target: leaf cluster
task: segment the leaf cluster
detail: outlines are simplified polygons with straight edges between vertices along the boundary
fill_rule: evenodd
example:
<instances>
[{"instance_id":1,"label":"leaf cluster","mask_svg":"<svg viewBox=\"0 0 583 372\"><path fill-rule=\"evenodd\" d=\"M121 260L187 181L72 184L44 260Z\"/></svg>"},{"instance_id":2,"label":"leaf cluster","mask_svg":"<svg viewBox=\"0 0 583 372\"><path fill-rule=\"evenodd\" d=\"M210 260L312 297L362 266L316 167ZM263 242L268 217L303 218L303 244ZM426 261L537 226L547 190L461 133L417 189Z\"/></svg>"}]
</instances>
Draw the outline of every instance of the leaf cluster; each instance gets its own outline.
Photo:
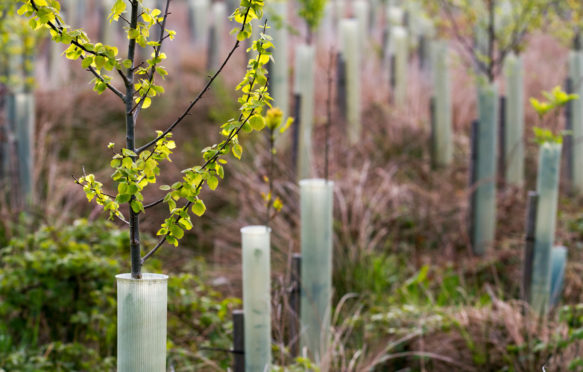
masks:
<instances>
[{"instance_id":1,"label":"leaf cluster","mask_svg":"<svg viewBox=\"0 0 583 372\"><path fill-rule=\"evenodd\" d=\"M535 110L541 119L548 113L557 109L561 108L569 102L580 98L577 94L569 94L563 91L560 86L556 86L551 92L543 91L542 94L546 100L539 100L533 97L530 98L531 105Z\"/></svg>"},{"instance_id":2,"label":"leaf cluster","mask_svg":"<svg viewBox=\"0 0 583 372\"><path fill-rule=\"evenodd\" d=\"M298 13L306 22L309 28L313 31L318 27L324 15L326 0L299 0L300 7Z\"/></svg>"}]
</instances>

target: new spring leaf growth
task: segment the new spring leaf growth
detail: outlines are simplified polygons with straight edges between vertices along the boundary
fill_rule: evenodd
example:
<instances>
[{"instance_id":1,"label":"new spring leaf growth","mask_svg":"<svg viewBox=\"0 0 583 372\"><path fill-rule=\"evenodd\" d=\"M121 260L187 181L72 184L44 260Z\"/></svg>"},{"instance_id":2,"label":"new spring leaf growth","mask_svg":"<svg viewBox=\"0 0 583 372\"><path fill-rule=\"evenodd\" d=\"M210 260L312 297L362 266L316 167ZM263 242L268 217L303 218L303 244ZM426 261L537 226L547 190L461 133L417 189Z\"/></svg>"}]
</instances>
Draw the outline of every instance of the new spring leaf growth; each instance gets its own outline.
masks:
<instances>
[{"instance_id":1,"label":"new spring leaf growth","mask_svg":"<svg viewBox=\"0 0 583 372\"><path fill-rule=\"evenodd\" d=\"M60 13L60 3L56 0L25 0L18 10L18 14L29 18L29 24L32 29L47 29L55 42L69 45L64 53L66 58L72 60L81 60L83 68L90 70L96 77L91 81L94 85L93 90L100 94L109 88L122 98L121 93L112 86L113 78L107 74L112 71L121 71L132 68L130 60L118 58L118 49L112 46L91 42L86 32L81 29L74 29L66 24ZM134 71L135 75L144 77L140 81L140 88L136 87L134 100L143 108L149 107L151 103L151 98L163 92L163 87L154 84L154 75L158 75L163 78L168 74L162 66L157 66L166 56L158 51L160 43L156 40L150 40L150 29L165 21L161 10L142 7L142 12L135 28L127 28L127 38L136 40L137 44L144 48L149 47L153 48L152 57ZM110 22L117 21L127 9L124 0L116 0L108 17ZM175 32L171 30L165 30L167 38L173 39Z\"/></svg>"},{"instance_id":2,"label":"new spring leaf growth","mask_svg":"<svg viewBox=\"0 0 583 372\"><path fill-rule=\"evenodd\" d=\"M299 0L300 5L299 14L306 22L311 30L315 30L318 26L320 22L323 17L326 3L326 0Z\"/></svg>"},{"instance_id":3,"label":"new spring leaf growth","mask_svg":"<svg viewBox=\"0 0 583 372\"><path fill-rule=\"evenodd\" d=\"M569 133L567 131L563 131L556 135L549 129L542 128L538 127L533 127L533 131L535 136L535 142L540 145L542 145L545 143L556 143L560 144L563 143L563 137Z\"/></svg>"},{"instance_id":4,"label":"new spring leaf growth","mask_svg":"<svg viewBox=\"0 0 583 372\"><path fill-rule=\"evenodd\" d=\"M232 152L237 158L241 157L243 149L239 142L240 131L251 132L265 128L265 120L261 114L272 99L267 91L268 80L265 65L270 61L272 44L269 36L262 33L258 40L253 41L251 48L258 56L249 60L246 74L236 89L242 92L238 100L240 104L240 116L221 125L220 132L225 139L202 150L203 164L184 169L180 180L171 185L162 185L159 189L165 192L164 197L155 202L144 205L143 191L148 185L156 183L156 178L160 173L160 161L171 161L170 156L177 145L171 139L173 129L192 108L206 89L191 104L183 116L165 131L158 131L154 140L135 150L124 148L119 152L115 152L110 164L113 169L112 179L117 185L117 195L111 196L102 191L102 185L92 174L75 181L82 185L89 200L94 200L113 216L125 220L119 211L120 205L128 203L135 214L145 213L147 208L163 203L167 205L169 214L156 233L162 237L156 247L142 258L142 264L165 241L176 246L186 230L193 228L190 212L201 217L207 209L199 195L205 184L212 190L216 189L224 175L224 166L227 162L223 157ZM61 19L59 2L55 0L25 0L19 11L31 19L34 28L48 28L54 41L68 45L66 56L71 59L78 59L94 76L94 88L99 94L109 88L128 105L135 105L126 115L137 115L139 110L150 106L153 97L164 93L164 89L153 82L157 74L163 78L168 74L160 64L167 56L160 50L162 40L166 38L172 39L175 33L165 29L165 15L159 10L142 7L135 27L127 28L127 38L144 48L152 47L151 58L136 66L131 57L119 59L117 48L99 43L91 43L85 31L72 29ZM231 18L241 25L235 31L240 42L252 35L251 21L263 15L264 0L242 0ZM123 78L127 90L134 91L133 96L126 96L112 85L114 79L106 73L115 70ZM109 16L110 22L119 20L126 9L124 0L116 0ZM150 40L150 27L161 25L162 32L159 40ZM107 147L113 150L115 146L111 142ZM237 41L232 51L239 46ZM142 6L142 0L136 0Z\"/></svg>"},{"instance_id":5,"label":"new spring leaf growth","mask_svg":"<svg viewBox=\"0 0 583 372\"><path fill-rule=\"evenodd\" d=\"M272 108L268 110L265 119L266 125L270 131L274 131L281 127L280 132L281 133L285 132L289 127L293 124L294 118L291 117L287 119L284 126L282 126L283 118L283 114L282 110L276 107L277 108Z\"/></svg>"},{"instance_id":6,"label":"new spring leaf growth","mask_svg":"<svg viewBox=\"0 0 583 372\"><path fill-rule=\"evenodd\" d=\"M569 94L563 91L560 86L556 86L551 92L543 91L542 93L546 100L547 101L540 101L535 98L530 98L530 102L533 107L541 119L549 112L556 109L563 107L568 102L579 98L578 94Z\"/></svg>"}]
</instances>

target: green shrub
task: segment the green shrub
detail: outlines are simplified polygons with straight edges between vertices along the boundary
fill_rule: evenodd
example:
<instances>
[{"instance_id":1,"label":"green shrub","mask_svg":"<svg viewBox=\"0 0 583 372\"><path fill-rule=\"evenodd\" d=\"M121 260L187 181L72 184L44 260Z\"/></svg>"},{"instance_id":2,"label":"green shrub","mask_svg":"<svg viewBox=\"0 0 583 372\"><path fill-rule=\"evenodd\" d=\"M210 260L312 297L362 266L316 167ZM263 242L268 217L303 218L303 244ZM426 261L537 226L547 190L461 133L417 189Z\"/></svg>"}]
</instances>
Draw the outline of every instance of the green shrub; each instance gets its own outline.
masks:
<instances>
[{"instance_id":1,"label":"green shrub","mask_svg":"<svg viewBox=\"0 0 583 372\"><path fill-rule=\"evenodd\" d=\"M33 233L23 233L17 229L16 235L6 247L0 248L0 372L9 371L104 371L114 369L116 349L116 293L114 276L124 270L120 263L127 262L127 246L128 233L120 231L111 222L79 220L64 228L44 227ZM225 297L208 285L208 278L204 277L205 268L204 263L196 261L192 267L196 273L171 275L169 280L168 329L170 363L176 367L195 368L203 365L205 358L224 368L231 364L231 353L214 351L218 349L230 349L232 337L231 311L241 301ZM157 265L153 260L149 265Z\"/></svg>"},{"instance_id":2,"label":"green shrub","mask_svg":"<svg viewBox=\"0 0 583 372\"><path fill-rule=\"evenodd\" d=\"M12 239L7 247L0 249L0 332L3 336L3 351L24 346L35 347L45 343L58 341L66 344L78 342L93 345L102 356L112 355L115 347L115 301L114 276L121 270L118 261L112 257L119 257L128 238L127 234L114 229L111 224L103 222L90 224L84 219L64 228L44 227L35 233Z\"/></svg>"}]
</instances>

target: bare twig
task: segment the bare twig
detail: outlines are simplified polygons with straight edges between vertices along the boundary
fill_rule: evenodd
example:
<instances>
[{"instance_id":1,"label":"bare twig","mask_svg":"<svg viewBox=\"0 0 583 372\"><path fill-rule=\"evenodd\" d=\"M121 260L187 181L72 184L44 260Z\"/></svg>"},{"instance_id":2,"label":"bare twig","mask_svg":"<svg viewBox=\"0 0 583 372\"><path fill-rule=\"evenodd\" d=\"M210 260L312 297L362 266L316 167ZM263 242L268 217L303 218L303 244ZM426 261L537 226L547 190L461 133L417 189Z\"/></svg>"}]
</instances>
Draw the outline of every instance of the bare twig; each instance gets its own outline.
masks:
<instances>
[{"instance_id":1,"label":"bare twig","mask_svg":"<svg viewBox=\"0 0 583 372\"><path fill-rule=\"evenodd\" d=\"M136 151L138 154L142 152L155 144L163 138L169 133L188 116L190 112L193 108L204 95L208 90L214 81L222 71L234 53L240 45L240 41L238 39L229 53L223 62L220 67L210 79L202 90L192 102L188 106L184 112L160 135L151 141L140 147ZM250 10L250 8L247 8L241 28L242 31Z\"/></svg>"},{"instance_id":2,"label":"bare twig","mask_svg":"<svg viewBox=\"0 0 583 372\"><path fill-rule=\"evenodd\" d=\"M169 6L171 0L167 0L166 3L163 20L160 26L160 34L158 44L154 49L154 61L156 61L160 54L163 42L166 38L165 35L166 27L166 23L169 12ZM150 71L149 84L148 88L144 94L140 97L136 104L132 109L132 113L137 110L139 112L143 104L145 99L151 90L151 86L154 80L157 63L154 63L151 67Z\"/></svg>"},{"instance_id":3,"label":"bare twig","mask_svg":"<svg viewBox=\"0 0 583 372\"><path fill-rule=\"evenodd\" d=\"M253 109L237 129L233 129L227 139L223 143L223 144L215 154L202 165L201 170L205 169L209 165L215 162L226 147L232 140L234 138L237 136L244 126L255 113ZM165 234L157 243L141 260L142 264L154 254L155 254L160 247L164 244L167 238L168 234ZM204 180L201 180L196 187L196 191L199 191L203 184ZM188 201L183 208L188 209L192 204L192 202ZM263 92L267 91L269 79L263 89ZM260 58L260 55L257 57ZM240 122L241 115L239 120Z\"/></svg>"},{"instance_id":4,"label":"bare twig","mask_svg":"<svg viewBox=\"0 0 583 372\"><path fill-rule=\"evenodd\" d=\"M120 99L124 100L123 94L116 88L112 85L106 82L102 76L98 74L96 70L93 67L89 66L88 70L97 78L106 84L107 88L117 95ZM97 56L103 56L103 55L94 51L90 51L76 40L72 40L70 44L74 45L82 50L87 53ZM46 22L49 27L60 35L63 35L63 31L64 27L57 21L57 25L50 21ZM36 12L40 11L34 0L31 0L31 5ZM81 57L81 61L85 58ZM123 72L121 75L123 76Z\"/></svg>"}]
</instances>

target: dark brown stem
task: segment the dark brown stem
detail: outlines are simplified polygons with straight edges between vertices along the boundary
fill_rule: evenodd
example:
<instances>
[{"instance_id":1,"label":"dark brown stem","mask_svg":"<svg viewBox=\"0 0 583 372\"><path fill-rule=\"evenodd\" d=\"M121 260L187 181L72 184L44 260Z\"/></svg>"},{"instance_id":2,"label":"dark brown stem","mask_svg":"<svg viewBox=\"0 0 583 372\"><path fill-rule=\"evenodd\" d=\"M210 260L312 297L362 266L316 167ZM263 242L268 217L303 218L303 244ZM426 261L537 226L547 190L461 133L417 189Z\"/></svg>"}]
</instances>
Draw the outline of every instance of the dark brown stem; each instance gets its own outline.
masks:
<instances>
[{"instance_id":1,"label":"dark brown stem","mask_svg":"<svg viewBox=\"0 0 583 372\"><path fill-rule=\"evenodd\" d=\"M494 83L495 76L494 74L496 62L494 52L496 38L495 29L495 0L489 0L488 3L489 20L488 29L488 62L487 75L490 83Z\"/></svg>"},{"instance_id":2,"label":"dark brown stem","mask_svg":"<svg viewBox=\"0 0 583 372\"><path fill-rule=\"evenodd\" d=\"M132 112L134 92L134 73L133 69L136 49L136 39L130 39L128 45L128 58L131 64L126 73L127 81L125 85L126 89L125 103L126 105L126 148L135 152L135 117ZM134 212L131 203L136 200L134 195L129 202L130 224L130 241L131 273L133 279L141 279L141 268L142 264L141 259L140 236L139 227L139 213ZM138 0L131 0L131 16L130 29L134 29L137 27L138 15Z\"/></svg>"}]
</instances>

